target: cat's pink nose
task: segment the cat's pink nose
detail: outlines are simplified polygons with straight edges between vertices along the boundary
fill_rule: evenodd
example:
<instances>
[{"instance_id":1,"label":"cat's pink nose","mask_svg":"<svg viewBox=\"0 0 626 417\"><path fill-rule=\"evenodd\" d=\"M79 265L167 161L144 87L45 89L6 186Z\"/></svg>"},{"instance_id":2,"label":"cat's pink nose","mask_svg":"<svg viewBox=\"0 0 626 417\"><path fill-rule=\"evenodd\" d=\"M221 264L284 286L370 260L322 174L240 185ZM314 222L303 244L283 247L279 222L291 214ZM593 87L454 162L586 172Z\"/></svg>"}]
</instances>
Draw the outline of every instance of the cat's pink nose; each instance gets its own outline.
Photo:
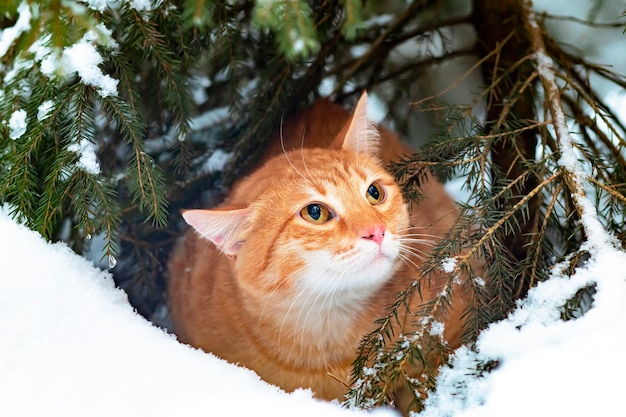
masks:
<instances>
[{"instance_id":1,"label":"cat's pink nose","mask_svg":"<svg viewBox=\"0 0 626 417\"><path fill-rule=\"evenodd\" d=\"M364 239L371 240L378 244L380 246L384 238L385 234L385 227L381 225L377 226L366 229L362 236Z\"/></svg>"}]
</instances>

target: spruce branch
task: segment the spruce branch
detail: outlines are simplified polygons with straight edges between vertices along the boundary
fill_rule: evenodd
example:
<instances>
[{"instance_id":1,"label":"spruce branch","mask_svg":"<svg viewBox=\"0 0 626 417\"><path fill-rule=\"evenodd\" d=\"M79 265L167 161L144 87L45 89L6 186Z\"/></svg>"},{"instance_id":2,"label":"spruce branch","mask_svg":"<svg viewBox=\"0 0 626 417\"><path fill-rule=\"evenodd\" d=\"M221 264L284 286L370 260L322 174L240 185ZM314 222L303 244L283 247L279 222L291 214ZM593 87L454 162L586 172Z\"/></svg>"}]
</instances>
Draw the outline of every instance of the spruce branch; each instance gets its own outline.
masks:
<instances>
[{"instance_id":1,"label":"spruce branch","mask_svg":"<svg viewBox=\"0 0 626 417\"><path fill-rule=\"evenodd\" d=\"M351 41L356 37L357 31L362 20L363 4L360 0L342 0L345 12L345 17L344 22L342 26L342 30L347 41Z\"/></svg>"},{"instance_id":2,"label":"spruce branch","mask_svg":"<svg viewBox=\"0 0 626 417\"><path fill-rule=\"evenodd\" d=\"M99 232L103 229L105 241L105 250L101 257L108 257L110 267L113 268L118 251L117 231L121 223L121 214L114 189L101 178L81 170L77 170L72 177L68 187L72 195L71 205L79 217L78 226L83 229L85 238L90 239L93 232Z\"/></svg>"},{"instance_id":3,"label":"spruce branch","mask_svg":"<svg viewBox=\"0 0 626 417\"><path fill-rule=\"evenodd\" d=\"M559 196L563 188L563 184L559 182L552 192L551 200L548 204L545 212L543 216L543 220L541 226L538 230L537 236L531 244L533 248L532 253L531 260L528 267L530 271L529 285L532 287L538 282L541 271L540 258L544 252L544 248L549 242L546 238L550 221L555 214L555 210ZM519 296L522 294L516 294Z\"/></svg>"},{"instance_id":4,"label":"spruce branch","mask_svg":"<svg viewBox=\"0 0 626 417\"><path fill-rule=\"evenodd\" d=\"M541 16L541 18L537 20L543 20L547 19L559 21L565 21L574 22L584 26L590 27L601 28L620 28L625 26L625 24L621 22L616 22L612 23L608 22L597 22L591 21L587 19L581 19L573 16L559 15L544 12L537 15Z\"/></svg>"},{"instance_id":5,"label":"spruce branch","mask_svg":"<svg viewBox=\"0 0 626 417\"><path fill-rule=\"evenodd\" d=\"M318 50L320 45L312 18L312 9L304 0L292 0L288 1L280 0L269 1L257 2L256 1L253 20L258 27L266 29L270 29L276 33L277 40L282 53L290 60L294 60L301 57L306 57Z\"/></svg>"},{"instance_id":6,"label":"spruce branch","mask_svg":"<svg viewBox=\"0 0 626 417\"><path fill-rule=\"evenodd\" d=\"M617 186L612 186L600 183L599 181L592 177L587 177L587 180L597 187L603 190L609 194L614 198L622 202L626 207L626 197L621 191L617 190ZM624 183L619 186L624 187Z\"/></svg>"},{"instance_id":7,"label":"spruce branch","mask_svg":"<svg viewBox=\"0 0 626 417\"><path fill-rule=\"evenodd\" d=\"M205 30L211 27L214 23L211 12L214 6L212 0L184 0L183 7L183 19L185 28L195 27L200 30Z\"/></svg>"},{"instance_id":8,"label":"spruce branch","mask_svg":"<svg viewBox=\"0 0 626 417\"><path fill-rule=\"evenodd\" d=\"M584 179L581 174L582 170L577 162L570 157L574 151L574 141L567 127L565 112L562 105L559 87L556 80L555 71L552 60L547 54L540 26L532 9L532 0L523 0L522 17L525 23L525 27L529 35L534 56L546 99L546 104L554 121L553 125L558 145L562 155L558 162L564 176L566 185L572 196L580 217L584 217L589 221L598 221L594 210L590 211L592 206L588 204L583 183ZM588 238L594 233L589 230L589 223L582 222Z\"/></svg>"},{"instance_id":9,"label":"spruce branch","mask_svg":"<svg viewBox=\"0 0 626 417\"><path fill-rule=\"evenodd\" d=\"M509 219L521 209L527 206L528 202L538 194L541 190L560 176L559 172L554 174L545 179L530 192L524 196L503 215L493 226L488 229L483 231L483 235L473 246L469 248L467 252L460 257L461 264L467 264L476 253L488 240L492 240L496 232L500 230L500 228L506 224ZM503 189L500 193L504 193Z\"/></svg>"},{"instance_id":10,"label":"spruce branch","mask_svg":"<svg viewBox=\"0 0 626 417\"><path fill-rule=\"evenodd\" d=\"M438 2L438 0L417 0L412 3L404 10L396 16L394 20L386 26L381 34L374 40L370 43L369 48L366 53L349 63L347 69L342 71L340 80L331 95L338 93L348 80L354 77L358 70L362 68L363 66L372 62L375 55L380 54L387 56L391 50L385 43L392 33L399 31L402 28L417 14L422 10L429 8Z\"/></svg>"},{"instance_id":11,"label":"spruce branch","mask_svg":"<svg viewBox=\"0 0 626 417\"><path fill-rule=\"evenodd\" d=\"M134 168L129 170L128 177L133 203L136 203L141 211L147 211L148 218L158 227L165 225L167 218L167 203L164 191L163 174L152 158L144 150L143 133L144 127L137 114L132 112L128 104L118 98L109 96L101 99L105 109L111 113L119 124L119 128L132 148L132 155L131 162Z\"/></svg>"},{"instance_id":12,"label":"spruce branch","mask_svg":"<svg viewBox=\"0 0 626 417\"><path fill-rule=\"evenodd\" d=\"M508 36L503 41L498 43L497 47L492 50L476 62L464 73L445 88L434 95L428 96L412 103L413 106L419 106L424 103L434 101L452 90L456 87L471 74L477 70L482 65L490 59L498 57L504 47L506 47L507 43L514 34L514 32L510 32ZM473 102L478 102L480 98L478 98ZM481 97L482 98L487 93L485 92Z\"/></svg>"}]
</instances>

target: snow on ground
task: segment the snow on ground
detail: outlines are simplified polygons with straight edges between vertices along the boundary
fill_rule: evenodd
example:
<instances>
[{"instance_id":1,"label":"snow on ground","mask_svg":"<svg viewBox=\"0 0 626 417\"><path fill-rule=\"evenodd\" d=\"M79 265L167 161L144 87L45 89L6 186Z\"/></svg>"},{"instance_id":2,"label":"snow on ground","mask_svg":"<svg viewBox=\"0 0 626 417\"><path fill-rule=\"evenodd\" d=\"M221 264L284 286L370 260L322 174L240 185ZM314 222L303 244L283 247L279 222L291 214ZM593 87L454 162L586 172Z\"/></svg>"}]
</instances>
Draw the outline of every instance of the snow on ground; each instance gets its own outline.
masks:
<instances>
[{"instance_id":1,"label":"snow on ground","mask_svg":"<svg viewBox=\"0 0 626 417\"><path fill-rule=\"evenodd\" d=\"M97 269L63 244L47 244L38 234L18 225L0 211L0 330L0 416L193 416L198 415L345 416L357 414L334 405L313 400L307 390L288 395L262 381L253 373L181 344L134 312L122 290L116 289L109 274ZM555 276L531 291L529 298L509 319L492 325L478 340L479 355L464 349L458 353L454 368L443 371L439 391L429 399L424 416L479 416L484 417L565 415L569 416L618 415L626 406L620 379L626 372L626 356L620 353L626 341L626 253L601 243L592 249L592 261L570 278ZM598 290L592 309L580 318L566 322L558 320L557 306L576 288L595 281ZM476 360L499 359L501 365L487 377L477 380L467 377ZM373 416L392 416L391 411L379 410Z\"/></svg>"},{"instance_id":2,"label":"snow on ground","mask_svg":"<svg viewBox=\"0 0 626 417\"><path fill-rule=\"evenodd\" d=\"M626 253L605 246L595 254L591 261L571 278L564 277L555 272L552 278L533 289L521 307L506 320L491 325L488 331L482 333L477 343L477 353L464 348L457 352L453 361L455 367L444 369L439 378L439 392L428 399L426 409L420 416L428 417L566 416L575 417L622 415L626 405L621 378L626 372L626 356L621 352L626 342L626 283ZM558 307L578 288L594 281L598 285L593 306L583 317L568 321L560 321ZM470 374L478 361L497 360L501 363L492 373L478 379L472 378Z\"/></svg>"},{"instance_id":3,"label":"snow on ground","mask_svg":"<svg viewBox=\"0 0 626 417\"><path fill-rule=\"evenodd\" d=\"M0 415L13 417L26 416L108 416L239 416L250 415L273 416L346 416L358 414L333 404L313 400L308 390L287 394L261 381L255 374L179 343L170 335L152 325L133 311L123 291L116 289L109 274L94 268L88 261L73 253L65 244L47 244L39 235L13 222L0 209L0 333ZM389 411L379 410L374 416L394 415Z\"/></svg>"}]
</instances>

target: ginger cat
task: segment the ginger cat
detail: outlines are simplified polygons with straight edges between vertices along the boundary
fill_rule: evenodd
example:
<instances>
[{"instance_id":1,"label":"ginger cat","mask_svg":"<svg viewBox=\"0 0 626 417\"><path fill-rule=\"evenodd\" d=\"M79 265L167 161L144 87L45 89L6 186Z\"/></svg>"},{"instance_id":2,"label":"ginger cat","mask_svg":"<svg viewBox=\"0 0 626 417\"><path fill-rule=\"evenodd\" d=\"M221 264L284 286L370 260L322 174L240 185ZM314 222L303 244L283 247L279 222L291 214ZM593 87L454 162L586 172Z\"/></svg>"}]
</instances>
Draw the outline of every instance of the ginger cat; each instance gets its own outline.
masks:
<instances>
[{"instance_id":1,"label":"ginger cat","mask_svg":"<svg viewBox=\"0 0 626 417\"><path fill-rule=\"evenodd\" d=\"M432 178L421 187L426 199L409 209L392 177L382 165L411 151L386 129L379 132L367 120L367 97L364 93L352 116L338 105L323 100L285 124L268 149L264 164L235 185L223 205L213 210L190 210L182 212L184 219L193 227L179 241L169 263L169 298L174 328L179 340L255 371L265 380L288 391L302 387L311 388L318 398L343 400L348 384L360 339L375 328L375 320L383 316L397 293L419 278L420 256L428 253L434 238L444 235L458 215L457 208L440 183ZM459 345L462 312L471 295L466 294L454 300L443 335L453 349ZM422 298L416 295L413 306L426 302L442 289L436 280L422 286Z\"/></svg>"}]
</instances>

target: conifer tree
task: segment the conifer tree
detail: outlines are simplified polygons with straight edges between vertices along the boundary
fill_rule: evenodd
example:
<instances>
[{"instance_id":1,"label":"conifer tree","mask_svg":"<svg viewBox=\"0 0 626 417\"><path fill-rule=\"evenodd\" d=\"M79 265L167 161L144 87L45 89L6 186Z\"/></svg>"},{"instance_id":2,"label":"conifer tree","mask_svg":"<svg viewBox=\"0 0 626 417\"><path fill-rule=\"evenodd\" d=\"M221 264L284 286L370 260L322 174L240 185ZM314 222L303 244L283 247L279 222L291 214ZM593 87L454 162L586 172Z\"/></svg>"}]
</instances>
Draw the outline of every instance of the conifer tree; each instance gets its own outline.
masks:
<instances>
[{"instance_id":1,"label":"conifer tree","mask_svg":"<svg viewBox=\"0 0 626 417\"><path fill-rule=\"evenodd\" d=\"M178 208L218 204L232 183L254 164L271 133L283 120L323 94L349 106L365 88L386 104L388 122L405 138L421 134L428 141L412 156L391 167L410 199L420 199L420 183L429 172L444 182L461 177L469 198L459 202L463 214L445 239L437 245L423 266L424 278L399 295L374 333L365 336L355 361L353 385L346 403L364 408L391 402L391 387L400 382L416 394L412 410L421 409L423 394L433 387L436 371L425 357L424 345L446 357L450 353L434 329L445 316L451 289L411 314L424 325L422 332L392 344L396 314L444 262L451 284L461 272L470 277L466 285L475 293L472 307L466 312L465 340L470 344L487 324L504 317L535 283L546 279L551 267L565 258L573 267L585 258L585 233L579 222L582 213L576 195L584 193L595 200L600 221L623 245L626 240L626 127L595 87L597 79L624 90L626 78L558 43L546 29L546 22L569 21L621 31L625 19L597 20L604 3L594 2L587 20L533 13L530 0L421 0L381 2L354 0L240 0L112 1L48 2L44 0L6 0L0 6L0 202L10 214L50 240L64 240L79 253L86 252L97 235L104 242L103 257L139 312L150 317L163 302L163 273L171 245L181 229ZM446 104L447 93L472 77L480 78L483 88L472 84L474 95L463 104ZM434 72L462 63L468 68L441 88L433 87ZM559 158L563 146L573 146L585 171L581 179ZM593 288L585 288L562 309L565 320L593 295ZM473 255L484 259L489 266L486 277L475 275L470 260ZM424 369L425 379L413 380L404 369L419 363ZM571 144L563 141L563 127L578 134ZM460 33L474 33L466 43L453 42ZM416 121L433 129L415 129Z\"/></svg>"}]
</instances>

